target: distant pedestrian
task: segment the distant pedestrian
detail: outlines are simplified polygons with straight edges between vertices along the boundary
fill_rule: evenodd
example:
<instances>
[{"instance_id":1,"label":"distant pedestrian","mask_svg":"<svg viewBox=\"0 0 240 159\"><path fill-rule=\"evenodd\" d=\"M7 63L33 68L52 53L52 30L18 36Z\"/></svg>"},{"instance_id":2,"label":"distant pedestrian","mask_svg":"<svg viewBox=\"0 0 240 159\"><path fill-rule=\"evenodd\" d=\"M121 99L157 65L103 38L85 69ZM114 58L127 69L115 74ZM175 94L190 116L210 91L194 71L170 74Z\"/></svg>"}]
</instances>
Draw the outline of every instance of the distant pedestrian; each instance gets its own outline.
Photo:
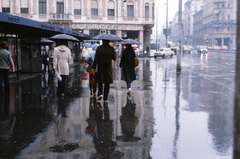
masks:
<instances>
[{"instance_id":1,"label":"distant pedestrian","mask_svg":"<svg viewBox=\"0 0 240 159\"><path fill-rule=\"evenodd\" d=\"M96 69L94 71L90 69L91 71L89 73L89 77L90 95L94 94L95 97L96 95L96 90L97 84L95 80L95 77L97 73L97 66ZM88 67L92 68L93 63L95 56L96 50L99 45L100 44L95 44L92 46L92 50L85 58L85 63L86 61L89 65Z\"/></svg>"},{"instance_id":2,"label":"distant pedestrian","mask_svg":"<svg viewBox=\"0 0 240 159\"><path fill-rule=\"evenodd\" d=\"M116 55L114 49L114 48L109 45L110 40L103 40L103 44L97 48L94 61L93 64L93 70L96 70L97 64L98 66L98 72L96 76L96 81L98 84L98 100L101 100L103 96L105 102L107 102L108 98L110 83L113 83L112 61L112 60L116 60ZM104 85L104 96L103 93L103 83Z\"/></svg>"},{"instance_id":3,"label":"distant pedestrian","mask_svg":"<svg viewBox=\"0 0 240 159\"><path fill-rule=\"evenodd\" d=\"M50 75L51 80L54 80L54 74L55 74L53 69L53 65L54 53L55 43L52 43L49 50L48 51L49 62L48 65L49 77Z\"/></svg>"},{"instance_id":4,"label":"distant pedestrian","mask_svg":"<svg viewBox=\"0 0 240 159\"><path fill-rule=\"evenodd\" d=\"M136 57L136 56L135 52L131 46L131 44L125 44L126 48L122 53L121 61L120 62L120 66L122 69L121 79L125 81L127 85L128 92L126 93L130 94L131 90L131 85L132 81L136 80L135 70L134 57Z\"/></svg>"},{"instance_id":5,"label":"distant pedestrian","mask_svg":"<svg viewBox=\"0 0 240 159\"><path fill-rule=\"evenodd\" d=\"M149 46L147 46L146 49L147 53L149 53Z\"/></svg>"},{"instance_id":6,"label":"distant pedestrian","mask_svg":"<svg viewBox=\"0 0 240 159\"><path fill-rule=\"evenodd\" d=\"M43 70L42 71L43 74L46 75L46 68L48 64L48 60L47 49L45 45L44 48L42 52L42 60L41 58L42 63L44 66Z\"/></svg>"},{"instance_id":7,"label":"distant pedestrian","mask_svg":"<svg viewBox=\"0 0 240 159\"><path fill-rule=\"evenodd\" d=\"M66 79L68 74L69 76L69 62L71 58L71 52L69 48L65 45L64 44L65 41L60 40L62 41L59 42L59 46L55 48L54 54L53 67L55 71L58 71L61 76L62 80L63 81L58 81L58 86L61 96L64 96L65 91Z\"/></svg>"},{"instance_id":8,"label":"distant pedestrian","mask_svg":"<svg viewBox=\"0 0 240 159\"><path fill-rule=\"evenodd\" d=\"M5 49L8 47L8 43L5 41L4 41L0 43L0 94L2 97L4 91L5 93L5 95L8 96L10 95L10 91L9 76L9 64L11 67L13 72L15 72L15 69L13 61L11 57L11 53ZM4 90L3 87L3 80L4 82Z\"/></svg>"}]
</instances>

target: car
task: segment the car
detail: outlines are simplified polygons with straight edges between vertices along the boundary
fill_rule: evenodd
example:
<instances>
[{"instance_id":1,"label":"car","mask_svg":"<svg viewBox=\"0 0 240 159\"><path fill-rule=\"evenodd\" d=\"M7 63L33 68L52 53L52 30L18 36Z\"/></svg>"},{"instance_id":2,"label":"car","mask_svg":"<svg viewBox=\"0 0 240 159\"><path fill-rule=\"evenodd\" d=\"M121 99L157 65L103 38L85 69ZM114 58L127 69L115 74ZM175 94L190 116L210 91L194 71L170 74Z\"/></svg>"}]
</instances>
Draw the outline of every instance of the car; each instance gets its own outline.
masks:
<instances>
[{"instance_id":1,"label":"car","mask_svg":"<svg viewBox=\"0 0 240 159\"><path fill-rule=\"evenodd\" d=\"M223 51L229 50L227 49L229 48L225 45L224 45L219 48L219 49Z\"/></svg>"},{"instance_id":2,"label":"car","mask_svg":"<svg viewBox=\"0 0 240 159\"><path fill-rule=\"evenodd\" d=\"M208 50L213 50L214 48L214 46L208 46Z\"/></svg>"},{"instance_id":3,"label":"car","mask_svg":"<svg viewBox=\"0 0 240 159\"><path fill-rule=\"evenodd\" d=\"M189 53L190 54L192 49L188 46L187 45L183 45L183 53Z\"/></svg>"},{"instance_id":4,"label":"car","mask_svg":"<svg viewBox=\"0 0 240 159\"><path fill-rule=\"evenodd\" d=\"M174 51L173 51L169 48L161 48L160 50L155 52L154 55L155 60L158 56L159 57L165 58L166 56L170 56L170 58L172 58L174 53Z\"/></svg>"},{"instance_id":5,"label":"car","mask_svg":"<svg viewBox=\"0 0 240 159\"><path fill-rule=\"evenodd\" d=\"M205 53L203 54L208 53L208 51L207 46L203 45L199 46L198 47L197 52L200 53Z\"/></svg>"}]
</instances>

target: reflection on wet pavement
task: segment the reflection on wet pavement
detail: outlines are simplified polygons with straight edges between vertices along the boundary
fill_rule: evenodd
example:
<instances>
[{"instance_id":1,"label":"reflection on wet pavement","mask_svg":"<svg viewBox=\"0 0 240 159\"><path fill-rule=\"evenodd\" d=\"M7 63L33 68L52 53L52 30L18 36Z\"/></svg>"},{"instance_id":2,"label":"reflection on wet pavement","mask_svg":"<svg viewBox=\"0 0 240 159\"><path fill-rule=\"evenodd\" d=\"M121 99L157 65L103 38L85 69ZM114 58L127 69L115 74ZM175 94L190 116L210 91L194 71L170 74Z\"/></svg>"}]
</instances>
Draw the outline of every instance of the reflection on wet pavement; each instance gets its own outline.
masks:
<instances>
[{"instance_id":1,"label":"reflection on wet pavement","mask_svg":"<svg viewBox=\"0 0 240 159\"><path fill-rule=\"evenodd\" d=\"M1 97L0 102L1 127L0 134L0 158L21 158L25 159L44 158L72 158L76 159L95 158L157 158L180 158L184 159L189 158L199 159L206 158L232 158L233 140L233 97L235 65L233 57L229 55L209 53L208 55L192 53L182 55L182 73L176 73L176 56L172 59L166 59L140 58L140 64L136 70L137 80L133 82L131 95L127 95L127 90L125 82L121 80L121 74L116 61L113 66L114 83L110 85L109 102L97 101L94 96L90 96L89 85L89 77L82 65L77 65L70 67L70 74L67 79L65 98L60 98L57 87L57 82L41 76L16 83L12 83L10 96ZM10 104L6 101L10 97Z\"/></svg>"}]
</instances>

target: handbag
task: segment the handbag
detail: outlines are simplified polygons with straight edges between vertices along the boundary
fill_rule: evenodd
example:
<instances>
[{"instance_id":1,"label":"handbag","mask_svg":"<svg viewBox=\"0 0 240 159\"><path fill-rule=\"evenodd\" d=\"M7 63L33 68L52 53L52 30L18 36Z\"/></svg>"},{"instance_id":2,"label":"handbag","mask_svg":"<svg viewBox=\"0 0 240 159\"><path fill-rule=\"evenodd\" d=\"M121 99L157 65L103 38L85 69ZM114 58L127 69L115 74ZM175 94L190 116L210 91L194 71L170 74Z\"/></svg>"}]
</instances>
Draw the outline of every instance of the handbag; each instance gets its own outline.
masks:
<instances>
[{"instance_id":1,"label":"handbag","mask_svg":"<svg viewBox=\"0 0 240 159\"><path fill-rule=\"evenodd\" d=\"M135 56L134 59L134 63L136 68L139 64L139 62L138 57Z\"/></svg>"}]
</instances>

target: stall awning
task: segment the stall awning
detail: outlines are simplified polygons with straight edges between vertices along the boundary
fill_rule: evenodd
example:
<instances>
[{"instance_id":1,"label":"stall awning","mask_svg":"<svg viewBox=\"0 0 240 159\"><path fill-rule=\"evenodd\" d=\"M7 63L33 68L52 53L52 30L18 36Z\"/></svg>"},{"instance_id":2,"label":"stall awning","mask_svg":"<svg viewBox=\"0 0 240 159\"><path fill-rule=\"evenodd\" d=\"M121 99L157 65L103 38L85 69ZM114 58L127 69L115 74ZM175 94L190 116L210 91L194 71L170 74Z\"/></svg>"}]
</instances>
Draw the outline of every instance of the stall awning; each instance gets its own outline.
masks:
<instances>
[{"instance_id":1,"label":"stall awning","mask_svg":"<svg viewBox=\"0 0 240 159\"><path fill-rule=\"evenodd\" d=\"M41 22L36 21L29 19L17 16L16 16L9 14L0 12L0 22L16 25L24 26L34 28L43 30L47 31L54 32L57 34L59 33L63 33L74 36L75 37L79 39L90 39L93 38L89 35L81 33L74 31L69 30L61 27L48 24Z\"/></svg>"}]
</instances>

